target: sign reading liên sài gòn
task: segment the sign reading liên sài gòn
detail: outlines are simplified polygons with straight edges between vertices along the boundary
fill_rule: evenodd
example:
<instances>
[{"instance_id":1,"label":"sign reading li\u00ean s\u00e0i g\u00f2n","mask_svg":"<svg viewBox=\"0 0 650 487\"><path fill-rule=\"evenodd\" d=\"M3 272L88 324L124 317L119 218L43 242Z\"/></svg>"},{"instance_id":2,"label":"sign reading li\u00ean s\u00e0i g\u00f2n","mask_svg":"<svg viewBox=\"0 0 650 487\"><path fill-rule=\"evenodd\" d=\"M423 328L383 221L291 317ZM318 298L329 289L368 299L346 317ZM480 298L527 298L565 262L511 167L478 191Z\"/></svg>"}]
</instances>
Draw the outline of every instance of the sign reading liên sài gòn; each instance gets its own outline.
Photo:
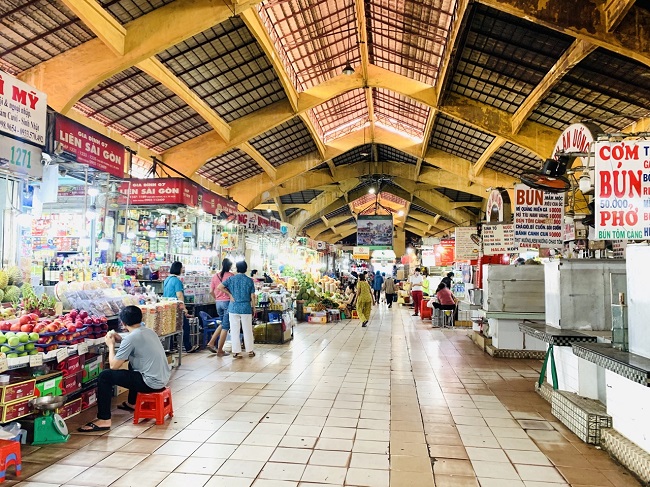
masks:
<instances>
[{"instance_id":1,"label":"sign reading li\u00ean s\u00e0i g\u00f2n","mask_svg":"<svg viewBox=\"0 0 650 487\"><path fill-rule=\"evenodd\" d=\"M600 141L595 144L595 239L616 241L627 240L650 240L650 141L635 140L633 141Z\"/></svg>"}]
</instances>

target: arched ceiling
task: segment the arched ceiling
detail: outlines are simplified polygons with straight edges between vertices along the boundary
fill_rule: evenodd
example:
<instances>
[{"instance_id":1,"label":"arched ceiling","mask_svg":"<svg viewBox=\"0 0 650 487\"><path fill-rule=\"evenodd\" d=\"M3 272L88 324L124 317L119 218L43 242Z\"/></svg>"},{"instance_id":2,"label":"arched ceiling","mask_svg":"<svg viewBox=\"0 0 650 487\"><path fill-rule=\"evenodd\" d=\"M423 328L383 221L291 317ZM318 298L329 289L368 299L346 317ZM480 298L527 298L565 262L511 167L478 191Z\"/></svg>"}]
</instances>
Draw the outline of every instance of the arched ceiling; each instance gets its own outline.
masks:
<instances>
[{"instance_id":1,"label":"arched ceiling","mask_svg":"<svg viewBox=\"0 0 650 487\"><path fill-rule=\"evenodd\" d=\"M142 165L154 157L210 188L233 198L245 208L273 212L314 236L333 242L355 231L352 219L366 193L368 176L379 175L388 182L381 189L381 205L395 210L396 224L419 235L433 234L473 220L489 186L511 188L518 175L549 157L561 130L571 123L589 118L608 131L647 129L650 98L650 14L647 0L545 0L344 0L5 0L0 7L0 67L47 93L49 106L135 149ZM354 68L354 75L341 74L347 62Z\"/></svg>"}]
</instances>

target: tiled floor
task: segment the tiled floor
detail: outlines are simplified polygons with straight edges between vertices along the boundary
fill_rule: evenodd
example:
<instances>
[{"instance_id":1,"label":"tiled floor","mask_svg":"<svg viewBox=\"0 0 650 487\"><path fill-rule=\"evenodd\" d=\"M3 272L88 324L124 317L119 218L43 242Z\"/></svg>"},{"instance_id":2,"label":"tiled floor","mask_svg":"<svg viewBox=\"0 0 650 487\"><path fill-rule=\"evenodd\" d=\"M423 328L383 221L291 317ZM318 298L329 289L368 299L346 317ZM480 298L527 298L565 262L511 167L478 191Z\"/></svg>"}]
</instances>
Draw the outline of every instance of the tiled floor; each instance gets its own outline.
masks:
<instances>
[{"instance_id":1,"label":"tiled floor","mask_svg":"<svg viewBox=\"0 0 650 487\"><path fill-rule=\"evenodd\" d=\"M134 426L127 414L116 410L114 428L108 434L92 436L75 434L67 444L23 448L23 487L51 487L57 485L136 487L164 486L205 487L322 487L335 485L379 487L525 487L596 486L623 487L640 485L603 452L584 444L550 415L550 406L532 391L540 365L538 361L495 359L479 351L467 337L467 331L434 330L404 309L376 310L368 328L361 328L357 321L326 325L299 325L294 342L281 346L257 346L258 357L235 361L205 353L186 357L171 381L176 416L162 427L147 423ZM68 422L71 429L94 417L94 410ZM7 483L18 483L9 475Z\"/></svg>"}]
</instances>

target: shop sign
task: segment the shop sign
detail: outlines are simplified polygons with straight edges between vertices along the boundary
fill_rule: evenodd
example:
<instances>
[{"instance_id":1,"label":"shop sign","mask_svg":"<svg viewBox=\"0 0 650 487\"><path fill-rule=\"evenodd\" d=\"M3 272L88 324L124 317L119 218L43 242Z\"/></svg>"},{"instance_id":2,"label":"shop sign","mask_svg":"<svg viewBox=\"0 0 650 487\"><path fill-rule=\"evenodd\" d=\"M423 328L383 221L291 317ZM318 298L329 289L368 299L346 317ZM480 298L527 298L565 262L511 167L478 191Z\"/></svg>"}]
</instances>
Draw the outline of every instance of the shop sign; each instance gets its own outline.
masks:
<instances>
[{"instance_id":1,"label":"shop sign","mask_svg":"<svg viewBox=\"0 0 650 487\"><path fill-rule=\"evenodd\" d=\"M45 145L47 110L47 99L46 94L33 88L29 85L4 72L0 71L0 134L7 134L12 138L17 138L41 147ZM38 159L31 162L40 164L40 153ZM0 145L5 145L3 141Z\"/></svg>"},{"instance_id":2,"label":"shop sign","mask_svg":"<svg viewBox=\"0 0 650 487\"><path fill-rule=\"evenodd\" d=\"M573 223L565 223L564 226L564 241L572 241L576 239L576 233L575 224Z\"/></svg>"},{"instance_id":3,"label":"shop sign","mask_svg":"<svg viewBox=\"0 0 650 487\"><path fill-rule=\"evenodd\" d=\"M26 176L36 179L42 178L43 172L43 166L41 163L41 156L42 152L41 148L25 143L4 135L0 135L0 169L4 169L13 174ZM2 107L0 107L0 114L2 111Z\"/></svg>"},{"instance_id":4,"label":"shop sign","mask_svg":"<svg viewBox=\"0 0 650 487\"><path fill-rule=\"evenodd\" d=\"M515 244L514 225L510 224L490 225L483 224L482 229L483 251L484 255L493 255L514 253L519 251L519 247Z\"/></svg>"},{"instance_id":5,"label":"shop sign","mask_svg":"<svg viewBox=\"0 0 650 487\"><path fill-rule=\"evenodd\" d=\"M320 251L326 251L327 249L327 243L322 241L317 241L316 244L316 249Z\"/></svg>"},{"instance_id":6,"label":"shop sign","mask_svg":"<svg viewBox=\"0 0 650 487\"><path fill-rule=\"evenodd\" d=\"M436 266L436 258L435 251L433 250L422 250L421 255L422 262L423 266L429 267Z\"/></svg>"},{"instance_id":7,"label":"shop sign","mask_svg":"<svg viewBox=\"0 0 650 487\"><path fill-rule=\"evenodd\" d=\"M477 259L479 255L480 246L476 244L472 241L471 236L476 233L476 227L456 227L455 232L455 250L456 260L460 261Z\"/></svg>"},{"instance_id":8,"label":"shop sign","mask_svg":"<svg viewBox=\"0 0 650 487\"><path fill-rule=\"evenodd\" d=\"M522 246L529 247L556 248L563 246L564 195L551 193L531 188L523 184L516 184L515 189L515 210L514 217L515 241Z\"/></svg>"},{"instance_id":9,"label":"shop sign","mask_svg":"<svg viewBox=\"0 0 650 487\"><path fill-rule=\"evenodd\" d=\"M214 193L206 191L201 192L201 208L207 213L213 215L219 215L222 211L229 215L237 213L237 204L234 202Z\"/></svg>"},{"instance_id":10,"label":"shop sign","mask_svg":"<svg viewBox=\"0 0 650 487\"><path fill-rule=\"evenodd\" d=\"M370 259L370 248L365 246L361 246L357 247L353 247L353 259L362 260L366 260Z\"/></svg>"},{"instance_id":11,"label":"shop sign","mask_svg":"<svg viewBox=\"0 0 650 487\"><path fill-rule=\"evenodd\" d=\"M504 219L504 204L503 197L500 190L492 190L487 200L486 209L486 221L491 222L502 222Z\"/></svg>"},{"instance_id":12,"label":"shop sign","mask_svg":"<svg viewBox=\"0 0 650 487\"><path fill-rule=\"evenodd\" d=\"M57 190L57 194L58 198L83 197L86 195L85 185L60 185Z\"/></svg>"},{"instance_id":13,"label":"shop sign","mask_svg":"<svg viewBox=\"0 0 650 487\"><path fill-rule=\"evenodd\" d=\"M291 238L295 237L296 233L295 228L294 226L288 223L284 222L282 222L280 228L280 230L281 234L289 236Z\"/></svg>"},{"instance_id":14,"label":"shop sign","mask_svg":"<svg viewBox=\"0 0 650 487\"><path fill-rule=\"evenodd\" d=\"M554 156L560 153L573 153L577 152L584 153L589 153L591 146L596 139L597 135L604 132L595 124L582 122L573 124L568 127L563 131L556 144L553 152Z\"/></svg>"},{"instance_id":15,"label":"shop sign","mask_svg":"<svg viewBox=\"0 0 650 487\"><path fill-rule=\"evenodd\" d=\"M126 204L128 195L128 201L130 205L177 205L196 206L198 202L198 187L190 181L179 178L165 178L157 179L131 180L130 187L128 182L123 182L120 186L119 190L124 196L120 198L120 204Z\"/></svg>"},{"instance_id":16,"label":"shop sign","mask_svg":"<svg viewBox=\"0 0 650 487\"><path fill-rule=\"evenodd\" d=\"M453 265L456 258L455 255L455 243L453 239L442 239L440 244L436 245L434 249L436 262L436 265L445 267Z\"/></svg>"},{"instance_id":17,"label":"shop sign","mask_svg":"<svg viewBox=\"0 0 650 487\"><path fill-rule=\"evenodd\" d=\"M596 142L595 157L595 234L596 240L605 240L620 241L628 239L633 240L650 240L650 141L642 141Z\"/></svg>"},{"instance_id":18,"label":"shop sign","mask_svg":"<svg viewBox=\"0 0 650 487\"><path fill-rule=\"evenodd\" d=\"M55 124L55 140L64 151L74 155L78 163L88 164L92 168L102 171L120 178L124 177L125 150L124 146L101 134L57 113Z\"/></svg>"}]
</instances>

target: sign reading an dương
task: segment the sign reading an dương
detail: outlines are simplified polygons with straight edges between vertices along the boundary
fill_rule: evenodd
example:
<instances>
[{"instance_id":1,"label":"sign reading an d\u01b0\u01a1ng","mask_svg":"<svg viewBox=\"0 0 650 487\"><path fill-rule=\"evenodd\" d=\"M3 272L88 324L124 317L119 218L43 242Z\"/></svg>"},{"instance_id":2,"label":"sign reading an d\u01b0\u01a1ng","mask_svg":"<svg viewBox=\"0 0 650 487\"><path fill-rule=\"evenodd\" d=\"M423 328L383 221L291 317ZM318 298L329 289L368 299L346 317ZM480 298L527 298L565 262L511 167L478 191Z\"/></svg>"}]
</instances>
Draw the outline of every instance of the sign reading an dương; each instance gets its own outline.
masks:
<instances>
[{"instance_id":1,"label":"sign reading an d\u01b0\u01a1ng","mask_svg":"<svg viewBox=\"0 0 650 487\"><path fill-rule=\"evenodd\" d=\"M514 220L515 240L519 245L529 247L555 248L563 246L564 239L563 229L564 195L551 193L531 188L523 184L517 184L515 188L515 205Z\"/></svg>"},{"instance_id":2,"label":"sign reading an d\u01b0\u01a1ng","mask_svg":"<svg viewBox=\"0 0 650 487\"><path fill-rule=\"evenodd\" d=\"M596 142L595 158L595 239L618 241L629 240L650 240L650 141L637 140L616 142L602 141Z\"/></svg>"}]
</instances>

